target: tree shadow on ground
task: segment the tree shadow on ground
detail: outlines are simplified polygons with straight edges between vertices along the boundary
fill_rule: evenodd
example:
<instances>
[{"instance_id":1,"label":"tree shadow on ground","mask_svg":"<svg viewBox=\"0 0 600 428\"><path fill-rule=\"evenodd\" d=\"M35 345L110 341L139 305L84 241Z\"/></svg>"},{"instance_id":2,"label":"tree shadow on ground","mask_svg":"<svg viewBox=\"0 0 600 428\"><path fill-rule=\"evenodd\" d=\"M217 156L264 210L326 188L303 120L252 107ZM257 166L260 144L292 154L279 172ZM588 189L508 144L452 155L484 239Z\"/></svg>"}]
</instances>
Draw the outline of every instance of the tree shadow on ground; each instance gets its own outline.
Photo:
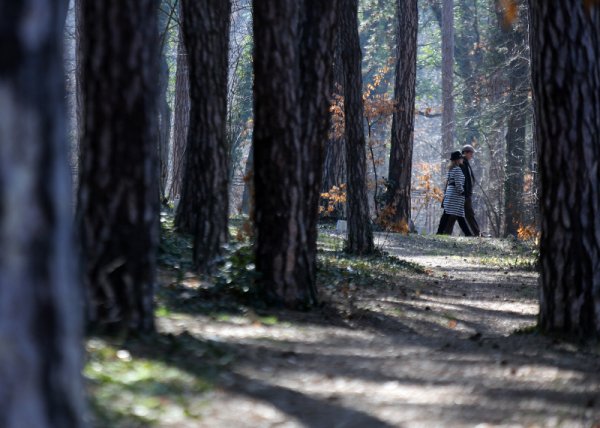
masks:
<instances>
[{"instance_id":1,"label":"tree shadow on ground","mask_svg":"<svg viewBox=\"0 0 600 428\"><path fill-rule=\"evenodd\" d=\"M192 356L196 354L205 354L204 350L209 349L220 355L236 355L241 361L248 350L244 345L201 340L185 332L179 335L165 334L158 334L128 341L120 346L130 351L134 357L160 361L216 383L222 388L236 395L242 395L263 401L271 405L307 426L328 428L334 426L353 428L374 427L388 428L392 426L368 414L325 399L316 398L288 388L247 377L235 370L234 364L220 365L217 360ZM227 376L219 377L216 373L227 371ZM333 426L332 421L337 421Z\"/></svg>"}]
</instances>

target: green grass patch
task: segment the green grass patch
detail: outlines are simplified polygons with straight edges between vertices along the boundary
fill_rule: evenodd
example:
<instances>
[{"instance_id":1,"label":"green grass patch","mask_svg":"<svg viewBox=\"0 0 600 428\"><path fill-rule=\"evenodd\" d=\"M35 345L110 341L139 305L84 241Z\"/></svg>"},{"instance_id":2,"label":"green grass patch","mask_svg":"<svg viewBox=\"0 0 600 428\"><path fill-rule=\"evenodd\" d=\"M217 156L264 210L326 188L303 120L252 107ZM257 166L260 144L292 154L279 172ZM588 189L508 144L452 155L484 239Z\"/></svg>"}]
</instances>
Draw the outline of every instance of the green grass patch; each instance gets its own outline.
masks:
<instances>
[{"instance_id":1,"label":"green grass patch","mask_svg":"<svg viewBox=\"0 0 600 428\"><path fill-rule=\"evenodd\" d=\"M156 334L142 339L129 340L124 342L96 337L90 338L87 343L87 361L84 370L92 414L92 426L122 428L149 427L168 424L174 426L201 418L205 393L213 388L218 369L232 360L230 353L217 347L213 344L200 341L187 334L177 336Z\"/></svg>"}]
</instances>

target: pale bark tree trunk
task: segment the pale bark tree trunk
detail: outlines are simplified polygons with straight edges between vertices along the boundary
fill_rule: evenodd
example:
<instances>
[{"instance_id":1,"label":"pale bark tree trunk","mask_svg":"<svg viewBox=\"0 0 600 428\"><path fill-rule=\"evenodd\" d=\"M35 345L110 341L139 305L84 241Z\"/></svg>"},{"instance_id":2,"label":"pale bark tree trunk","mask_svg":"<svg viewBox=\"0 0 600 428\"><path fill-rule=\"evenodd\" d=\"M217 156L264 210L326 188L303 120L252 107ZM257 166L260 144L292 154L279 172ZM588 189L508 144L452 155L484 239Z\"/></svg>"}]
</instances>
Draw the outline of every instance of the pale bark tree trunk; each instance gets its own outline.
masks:
<instances>
[{"instance_id":1,"label":"pale bark tree trunk","mask_svg":"<svg viewBox=\"0 0 600 428\"><path fill-rule=\"evenodd\" d=\"M228 239L228 181L229 155L226 136L227 88L231 4L230 0L212 0L205 2L196 2L192 0L181 0L181 24L188 61L190 92L190 109L188 137L182 193L176 216L176 227L181 231L194 234L194 246L193 257L195 268L202 273L209 273L214 270Z\"/></svg>"},{"instance_id":2,"label":"pale bark tree trunk","mask_svg":"<svg viewBox=\"0 0 600 428\"><path fill-rule=\"evenodd\" d=\"M166 49L167 45L166 40L172 19L172 16L166 14L164 10L159 13L159 33L161 37L160 42L161 48L158 81L158 91L159 95L158 110L158 118L157 122L159 171L160 193L161 202L166 204L167 194L167 184L169 172L169 143L171 123L171 110L167 101L167 96L169 81L169 69L166 57ZM167 11L169 5L165 4Z\"/></svg>"},{"instance_id":3,"label":"pale bark tree trunk","mask_svg":"<svg viewBox=\"0 0 600 428\"><path fill-rule=\"evenodd\" d=\"M330 65L326 54L332 50L335 2L277 0L254 0L253 5L253 24L255 40L254 61L255 82L254 87L254 101L255 123L253 136L254 158L255 212L257 235L256 249L257 269L261 274L261 286L268 301L298 308L310 306L318 302L315 282L316 250L316 221L322 159L320 152L327 133Z\"/></svg>"},{"instance_id":4,"label":"pale bark tree trunk","mask_svg":"<svg viewBox=\"0 0 600 428\"><path fill-rule=\"evenodd\" d=\"M540 324L543 331L564 333L581 338L600 338L600 167L600 146L597 139L600 134L600 9L594 5L587 11L583 1L576 0L562 1L530 0L531 22L532 81L539 153L541 181L540 300Z\"/></svg>"},{"instance_id":5,"label":"pale bark tree trunk","mask_svg":"<svg viewBox=\"0 0 600 428\"><path fill-rule=\"evenodd\" d=\"M454 0L442 0L442 103L443 107L442 120L442 159L445 160L449 159L449 154L453 150L455 123L453 88L454 44L454 15L453 11L454 5Z\"/></svg>"},{"instance_id":6,"label":"pale bark tree trunk","mask_svg":"<svg viewBox=\"0 0 600 428\"><path fill-rule=\"evenodd\" d=\"M157 8L154 0L112 0L103 2L81 0L81 48L83 123L80 139L81 160L78 199L78 222L82 248L84 281L87 294L87 313L92 329L107 330L152 331L154 327L153 296L158 238L158 206L159 198L157 154L157 101L156 78L158 73L157 30Z\"/></svg>"},{"instance_id":7,"label":"pale bark tree trunk","mask_svg":"<svg viewBox=\"0 0 600 428\"><path fill-rule=\"evenodd\" d=\"M480 127L479 122L481 115L481 94L483 90L481 76L486 73L481 68L483 64L483 55L481 46L480 31L478 16L478 0L458 0L457 5L462 21L461 31L455 32L454 61L457 66L457 74L464 80L463 89L461 94L463 107L463 120L460 125L464 136L464 143L474 145L477 149L480 142ZM455 126L453 130L457 131Z\"/></svg>"},{"instance_id":8,"label":"pale bark tree trunk","mask_svg":"<svg viewBox=\"0 0 600 428\"><path fill-rule=\"evenodd\" d=\"M39 428L82 427L83 387L80 371L82 366L82 327L80 294L74 276L74 254L72 246L72 210L67 138L63 63L62 59L63 31L68 1L39 1L34 3L20 2L3 2L0 17L0 50L2 54L0 69L0 243L2 254L0 260L0 426L7 428L35 427Z\"/></svg>"},{"instance_id":9,"label":"pale bark tree trunk","mask_svg":"<svg viewBox=\"0 0 600 428\"><path fill-rule=\"evenodd\" d=\"M358 0L340 0L340 10L339 25L343 42L342 51L342 59L344 66L344 99L345 121L345 136L347 144L347 202L348 232L347 251L356 254L364 254L371 253L374 249L373 236L367 198L365 140L363 121L364 111L362 96L361 52L358 31Z\"/></svg>"},{"instance_id":10,"label":"pale bark tree trunk","mask_svg":"<svg viewBox=\"0 0 600 428\"><path fill-rule=\"evenodd\" d=\"M526 10L520 13L520 18L508 37L508 47L512 60L509 65L509 88L508 106L510 113L507 122L505 183L504 194L505 198L504 205L504 236L517 236L519 226L524 222L524 179L527 161L526 154L526 137L527 117L529 110L528 92L530 87L528 53L526 47L528 43L528 22Z\"/></svg>"},{"instance_id":11,"label":"pale bark tree trunk","mask_svg":"<svg viewBox=\"0 0 600 428\"><path fill-rule=\"evenodd\" d=\"M182 192L183 174L189 123L190 98L189 89L189 74L187 57L180 28L177 50L177 62L174 105L173 120L171 143L172 154L171 159L171 177L170 199L174 200L181 197Z\"/></svg>"},{"instance_id":12,"label":"pale bark tree trunk","mask_svg":"<svg viewBox=\"0 0 600 428\"><path fill-rule=\"evenodd\" d=\"M392 120L391 143L388 178L390 185L388 189L387 202L392 209L391 221L398 223L404 222L408 227L411 211L411 182L415 101L418 18L418 7L417 0L397 0L397 37L396 60L395 89L394 95L395 109Z\"/></svg>"}]
</instances>

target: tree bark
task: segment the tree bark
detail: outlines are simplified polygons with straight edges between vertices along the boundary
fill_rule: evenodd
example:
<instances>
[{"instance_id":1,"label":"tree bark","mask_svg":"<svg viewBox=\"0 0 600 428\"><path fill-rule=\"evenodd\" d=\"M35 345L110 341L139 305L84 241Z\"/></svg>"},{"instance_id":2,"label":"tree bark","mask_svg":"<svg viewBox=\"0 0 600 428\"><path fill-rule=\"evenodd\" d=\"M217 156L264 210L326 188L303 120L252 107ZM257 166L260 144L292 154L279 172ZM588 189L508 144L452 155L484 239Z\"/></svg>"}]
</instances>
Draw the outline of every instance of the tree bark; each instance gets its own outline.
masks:
<instances>
[{"instance_id":1,"label":"tree bark","mask_svg":"<svg viewBox=\"0 0 600 428\"><path fill-rule=\"evenodd\" d=\"M524 180L527 159L525 151L526 139L527 116L529 111L528 93L530 89L528 51L528 22L526 10L519 15L519 21L515 22L508 39L509 54L513 57L509 64L509 88L508 106L510 113L507 121L506 152L504 219L504 236L517 236L519 227L523 223L524 203Z\"/></svg>"},{"instance_id":2,"label":"tree bark","mask_svg":"<svg viewBox=\"0 0 600 428\"><path fill-rule=\"evenodd\" d=\"M332 85L333 64L331 60L331 53L334 49L337 0L330 0L326 2L319 0L304 0L305 4L302 19L300 42L301 103L300 107L302 123L301 130L302 166L305 190L304 194L305 206L307 259L309 282L313 295L316 295L316 276L318 207L320 198L325 144L328 138L330 119L330 100Z\"/></svg>"},{"instance_id":3,"label":"tree bark","mask_svg":"<svg viewBox=\"0 0 600 428\"><path fill-rule=\"evenodd\" d=\"M395 108L392 120L391 145L388 179L390 184L388 189L387 202L392 209L391 222L409 224L411 211L411 182L415 105L416 71L418 20L418 7L417 0L397 0L397 36L395 90L394 94Z\"/></svg>"},{"instance_id":4,"label":"tree bark","mask_svg":"<svg viewBox=\"0 0 600 428\"><path fill-rule=\"evenodd\" d=\"M328 192L335 186L339 187L346 182L346 166L345 162L346 158L345 141L343 134L335 131L333 122L332 127L328 141L325 148L325 155L321 190L323 193ZM343 87L344 75L343 66L341 58L341 39L340 32L336 30L335 39L333 77L333 98L343 98ZM334 218L340 217L343 213L333 213Z\"/></svg>"},{"instance_id":5,"label":"tree bark","mask_svg":"<svg viewBox=\"0 0 600 428\"><path fill-rule=\"evenodd\" d=\"M189 89L189 74L187 57L180 28L177 50L177 60L175 92L172 133L171 140L172 157L171 162L171 176L170 199L174 200L181 197L182 191L184 162L186 151L187 139L189 123L190 98Z\"/></svg>"},{"instance_id":6,"label":"tree bark","mask_svg":"<svg viewBox=\"0 0 600 428\"><path fill-rule=\"evenodd\" d=\"M454 15L453 11L454 5L454 0L442 0L442 102L443 106L442 123L442 156L443 160L447 160L451 151L453 150L454 140L455 124L453 86L454 46Z\"/></svg>"},{"instance_id":7,"label":"tree bark","mask_svg":"<svg viewBox=\"0 0 600 428\"><path fill-rule=\"evenodd\" d=\"M540 289L540 326L544 331L562 333L581 338L600 338L600 167L600 146L597 139L600 134L600 11L597 6L586 7L583 2L576 0L562 1L530 0L531 16L532 86L539 152L541 190Z\"/></svg>"},{"instance_id":8,"label":"tree bark","mask_svg":"<svg viewBox=\"0 0 600 428\"><path fill-rule=\"evenodd\" d=\"M363 121L364 109L362 98L362 85L361 62L362 57L358 32L358 0L340 0L340 15L339 24L343 42L342 51L342 59L344 66L344 90L345 136L347 144L347 196L348 218L348 234L347 251L356 254L368 254L374 250L373 236L367 198L365 140Z\"/></svg>"},{"instance_id":9,"label":"tree bark","mask_svg":"<svg viewBox=\"0 0 600 428\"><path fill-rule=\"evenodd\" d=\"M315 283L316 249L316 221L322 159L321 153L328 126L328 107L330 63L326 55L332 49L335 2L277 0L254 0L253 5L253 24L255 41L254 60L255 83L254 98L255 125L253 134L255 207L257 235L256 249L257 269L261 274L261 286L268 301L298 308L310 306L318 302Z\"/></svg>"},{"instance_id":10,"label":"tree bark","mask_svg":"<svg viewBox=\"0 0 600 428\"><path fill-rule=\"evenodd\" d=\"M2 56L0 67L0 240L0 362L0 426L7 428L35 427L39 428L82 427L83 399L81 342L82 338L82 324L79 293L74 274L72 235L71 179L69 170L62 46L64 26L68 1L40 1L33 3L4 1L0 15L0 49Z\"/></svg>"},{"instance_id":11,"label":"tree bark","mask_svg":"<svg viewBox=\"0 0 600 428\"><path fill-rule=\"evenodd\" d=\"M161 44L158 83L159 102L158 103L158 117L157 121L159 173L160 193L161 202L166 203L167 195L167 184L169 172L169 143L171 123L171 110L167 100L167 96L169 81L169 69L166 56L166 51L167 43L162 41L167 38L172 17L161 11L159 15L159 33L161 36Z\"/></svg>"},{"instance_id":12,"label":"tree bark","mask_svg":"<svg viewBox=\"0 0 600 428\"><path fill-rule=\"evenodd\" d=\"M457 75L463 79L462 102L462 108L461 135L465 144L473 145L477 148L480 141L480 130L482 81L482 77L485 73L481 68L483 64L483 55L481 44L477 5L478 0L459 0L457 4L462 23L461 29L455 31L454 60L457 66ZM456 134L460 133L455 128Z\"/></svg>"},{"instance_id":13,"label":"tree bark","mask_svg":"<svg viewBox=\"0 0 600 428\"><path fill-rule=\"evenodd\" d=\"M212 0L205 2L196 2L192 0L181 0L181 21L184 43L188 57L190 93L190 108L188 137L182 193L176 216L176 226L180 230L194 235L194 266L200 273L209 273L214 270L228 239L228 223L229 205L228 200L229 154L226 135L227 89L230 17L232 3L228 0Z\"/></svg>"},{"instance_id":14,"label":"tree bark","mask_svg":"<svg viewBox=\"0 0 600 428\"><path fill-rule=\"evenodd\" d=\"M82 248L84 281L87 294L87 315L92 328L109 331L122 330L147 332L154 330L153 296L158 238L158 206L159 198L157 154L157 101L156 78L158 73L157 28L157 8L154 0L114 0L102 2L82 0L81 8L82 26L81 48L83 123L80 141L81 158L78 200L78 224Z\"/></svg>"}]
</instances>

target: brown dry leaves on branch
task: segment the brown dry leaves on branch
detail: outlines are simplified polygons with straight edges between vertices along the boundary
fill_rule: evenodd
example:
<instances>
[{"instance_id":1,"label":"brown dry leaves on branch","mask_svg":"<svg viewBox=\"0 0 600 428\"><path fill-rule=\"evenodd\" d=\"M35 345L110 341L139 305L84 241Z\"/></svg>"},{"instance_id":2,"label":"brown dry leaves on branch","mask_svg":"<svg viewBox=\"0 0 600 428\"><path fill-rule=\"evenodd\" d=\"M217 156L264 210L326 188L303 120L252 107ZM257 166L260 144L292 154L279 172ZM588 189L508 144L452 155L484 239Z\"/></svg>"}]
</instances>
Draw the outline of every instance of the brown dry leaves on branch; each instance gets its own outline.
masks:
<instances>
[{"instance_id":1,"label":"brown dry leaves on branch","mask_svg":"<svg viewBox=\"0 0 600 428\"><path fill-rule=\"evenodd\" d=\"M421 191L424 197L424 202L426 205L434 201L441 202L444 196L442 189L436 185L434 178L439 175L440 165L437 164L422 162L416 165L417 175L417 181L416 190Z\"/></svg>"},{"instance_id":2,"label":"brown dry leaves on branch","mask_svg":"<svg viewBox=\"0 0 600 428\"><path fill-rule=\"evenodd\" d=\"M342 204L346 203L346 184L342 184L339 186L334 186L327 192L321 194L321 199L327 202L327 206L326 207L322 205L319 208L319 212L326 216L332 214L337 207L339 209Z\"/></svg>"}]
</instances>

